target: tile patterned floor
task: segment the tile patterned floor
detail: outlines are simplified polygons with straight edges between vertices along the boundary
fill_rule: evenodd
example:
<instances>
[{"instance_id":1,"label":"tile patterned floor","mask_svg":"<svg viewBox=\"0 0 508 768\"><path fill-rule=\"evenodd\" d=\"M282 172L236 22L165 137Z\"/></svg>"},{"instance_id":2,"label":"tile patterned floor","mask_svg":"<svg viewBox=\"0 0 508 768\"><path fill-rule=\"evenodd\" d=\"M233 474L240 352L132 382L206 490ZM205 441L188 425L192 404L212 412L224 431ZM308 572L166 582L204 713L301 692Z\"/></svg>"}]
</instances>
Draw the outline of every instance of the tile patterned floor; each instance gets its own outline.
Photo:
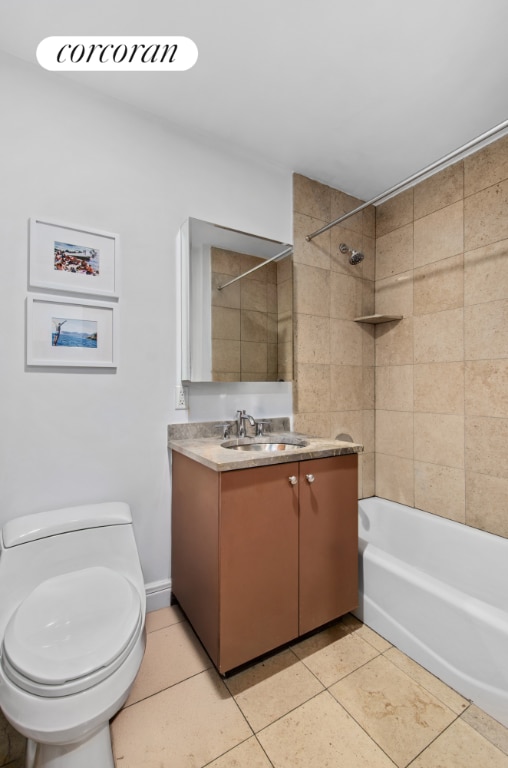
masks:
<instances>
[{"instance_id":1,"label":"tile patterned floor","mask_svg":"<svg viewBox=\"0 0 508 768\"><path fill-rule=\"evenodd\" d=\"M334 625L224 679L219 676L178 607L170 607L147 615L147 649L141 669L128 701L111 725L116 768L383 768L508 768L508 730L470 703L352 616L347 616ZM0 719L0 766L22 768L24 742Z\"/></svg>"}]
</instances>

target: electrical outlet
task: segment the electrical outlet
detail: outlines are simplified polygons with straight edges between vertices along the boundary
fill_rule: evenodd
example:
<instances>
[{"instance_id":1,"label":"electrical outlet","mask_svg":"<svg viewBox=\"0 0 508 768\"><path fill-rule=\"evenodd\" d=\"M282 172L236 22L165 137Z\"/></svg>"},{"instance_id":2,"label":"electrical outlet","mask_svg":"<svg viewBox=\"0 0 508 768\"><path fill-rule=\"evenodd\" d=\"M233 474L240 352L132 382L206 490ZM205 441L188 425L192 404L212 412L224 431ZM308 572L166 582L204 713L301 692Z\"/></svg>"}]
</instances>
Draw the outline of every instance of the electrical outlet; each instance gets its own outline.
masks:
<instances>
[{"instance_id":1,"label":"electrical outlet","mask_svg":"<svg viewBox=\"0 0 508 768\"><path fill-rule=\"evenodd\" d=\"M188 388L181 385L175 385L175 410L188 410Z\"/></svg>"}]
</instances>

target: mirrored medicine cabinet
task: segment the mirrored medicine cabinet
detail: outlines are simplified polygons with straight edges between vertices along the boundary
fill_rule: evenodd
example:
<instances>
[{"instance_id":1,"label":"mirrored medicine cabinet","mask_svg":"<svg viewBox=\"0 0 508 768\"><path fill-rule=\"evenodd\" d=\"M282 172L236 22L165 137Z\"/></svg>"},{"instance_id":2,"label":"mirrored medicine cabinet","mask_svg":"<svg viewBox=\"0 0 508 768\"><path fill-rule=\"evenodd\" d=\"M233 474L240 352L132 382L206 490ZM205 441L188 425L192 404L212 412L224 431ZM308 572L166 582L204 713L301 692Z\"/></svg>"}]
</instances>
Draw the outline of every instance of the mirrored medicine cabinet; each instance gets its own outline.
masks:
<instances>
[{"instance_id":1,"label":"mirrored medicine cabinet","mask_svg":"<svg viewBox=\"0 0 508 768\"><path fill-rule=\"evenodd\" d=\"M181 228L179 234L182 316L182 380L195 382L290 381L293 377L293 311L291 247L287 244L189 217ZM289 254L266 263L269 259L285 251Z\"/></svg>"}]
</instances>

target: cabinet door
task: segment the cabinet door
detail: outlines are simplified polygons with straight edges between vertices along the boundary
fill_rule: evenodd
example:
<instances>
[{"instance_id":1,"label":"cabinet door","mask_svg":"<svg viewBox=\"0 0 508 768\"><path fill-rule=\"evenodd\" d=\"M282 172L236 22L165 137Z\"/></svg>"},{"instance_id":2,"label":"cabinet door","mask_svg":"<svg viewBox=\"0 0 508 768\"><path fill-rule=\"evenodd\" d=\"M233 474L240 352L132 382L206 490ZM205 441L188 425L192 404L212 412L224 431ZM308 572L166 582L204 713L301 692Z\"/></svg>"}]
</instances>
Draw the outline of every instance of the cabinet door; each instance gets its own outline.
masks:
<instances>
[{"instance_id":1,"label":"cabinet door","mask_svg":"<svg viewBox=\"0 0 508 768\"><path fill-rule=\"evenodd\" d=\"M358 602L358 537L357 456L355 454L300 462L300 572L299 576L300 598L299 631L303 634L332 620L355 608Z\"/></svg>"},{"instance_id":2,"label":"cabinet door","mask_svg":"<svg viewBox=\"0 0 508 768\"><path fill-rule=\"evenodd\" d=\"M292 484L289 477L298 478L298 463L281 464L226 472L221 474L220 529L220 658L219 671L224 672L237 666L295 638L298 634L298 483Z\"/></svg>"}]
</instances>

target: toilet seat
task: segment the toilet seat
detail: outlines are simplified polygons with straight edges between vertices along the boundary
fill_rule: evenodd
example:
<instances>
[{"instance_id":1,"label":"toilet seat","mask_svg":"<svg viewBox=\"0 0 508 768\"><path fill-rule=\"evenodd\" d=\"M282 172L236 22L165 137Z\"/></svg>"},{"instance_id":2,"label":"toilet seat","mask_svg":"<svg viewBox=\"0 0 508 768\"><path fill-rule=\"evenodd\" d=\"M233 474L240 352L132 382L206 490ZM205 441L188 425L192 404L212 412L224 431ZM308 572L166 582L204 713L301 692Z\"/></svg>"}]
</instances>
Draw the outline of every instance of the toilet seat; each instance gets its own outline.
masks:
<instances>
[{"instance_id":1,"label":"toilet seat","mask_svg":"<svg viewBox=\"0 0 508 768\"><path fill-rule=\"evenodd\" d=\"M30 693L45 697L65 696L87 689L108 677L123 663L137 641L143 620L140 596L130 581L111 569L98 566L57 576L41 583L18 607L10 619L4 635L1 663L6 675L18 686Z\"/></svg>"}]
</instances>

